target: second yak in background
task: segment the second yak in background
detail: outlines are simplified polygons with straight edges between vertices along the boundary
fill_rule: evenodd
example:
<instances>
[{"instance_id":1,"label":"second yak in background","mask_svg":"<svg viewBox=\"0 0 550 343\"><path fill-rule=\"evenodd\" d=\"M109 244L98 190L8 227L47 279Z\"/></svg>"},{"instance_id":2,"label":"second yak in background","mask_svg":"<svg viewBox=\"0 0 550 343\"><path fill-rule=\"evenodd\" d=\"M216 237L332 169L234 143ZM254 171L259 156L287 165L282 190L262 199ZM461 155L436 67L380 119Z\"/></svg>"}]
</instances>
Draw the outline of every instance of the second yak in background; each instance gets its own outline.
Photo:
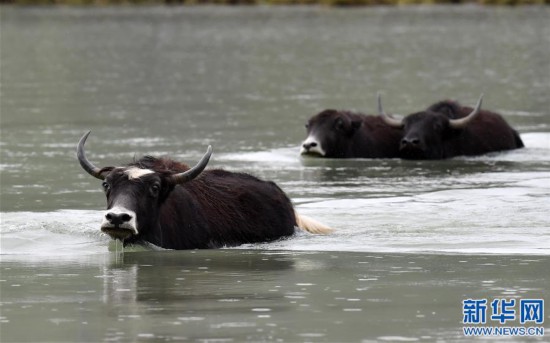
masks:
<instances>
[{"instance_id":1,"label":"second yak in background","mask_svg":"<svg viewBox=\"0 0 550 343\"><path fill-rule=\"evenodd\" d=\"M310 118L306 124L307 137L302 143L301 154L329 158L394 158L399 156L399 143L402 136L402 129L389 126L381 117L342 110L327 109Z\"/></svg>"}]
</instances>

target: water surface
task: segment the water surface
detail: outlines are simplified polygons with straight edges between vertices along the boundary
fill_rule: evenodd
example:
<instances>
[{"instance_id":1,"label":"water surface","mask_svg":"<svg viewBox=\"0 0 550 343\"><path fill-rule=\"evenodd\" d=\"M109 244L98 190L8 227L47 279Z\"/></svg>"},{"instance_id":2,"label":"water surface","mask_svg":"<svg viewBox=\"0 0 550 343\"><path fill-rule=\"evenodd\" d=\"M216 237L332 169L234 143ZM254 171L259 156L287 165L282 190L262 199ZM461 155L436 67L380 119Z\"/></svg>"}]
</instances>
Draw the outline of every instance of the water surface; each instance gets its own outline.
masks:
<instances>
[{"instance_id":1,"label":"water surface","mask_svg":"<svg viewBox=\"0 0 550 343\"><path fill-rule=\"evenodd\" d=\"M454 341L462 339L462 300L466 298L524 298L529 296L548 297L549 273L544 273L550 260L547 256L512 257L506 256L458 256L440 255L303 252L263 252L256 250L216 250L218 251L135 252L105 259L98 256L78 263L41 262L3 263L2 284L2 341L42 341L46 336L48 341L122 341L261 342L307 342ZM21 322L25 322L32 330L20 330Z\"/></svg>"},{"instance_id":2,"label":"water surface","mask_svg":"<svg viewBox=\"0 0 550 343\"><path fill-rule=\"evenodd\" d=\"M1 10L0 89L1 130L0 145L1 276L1 341L370 341L461 340L461 301L467 297L547 297L550 238L550 61L550 9L546 7L496 8L465 6L340 9L317 7L188 7L24 8L4 6ZM193 164L211 143L215 149L210 166L246 172L277 182L290 196L299 211L337 229L332 236L316 236L303 233L279 242L206 252L154 252L133 248L122 254L98 229L105 202L99 182L82 171L75 158L76 142L88 130L93 130L87 144L88 157L100 166L123 164L145 154L166 155ZM485 107L500 112L519 132L527 147L516 151L440 161L363 160L330 160L298 157L299 144L305 137L304 123L310 116L326 108L353 109L373 114L377 91L382 93L387 111L404 114L417 111L447 97L471 106L483 91Z\"/></svg>"}]
</instances>

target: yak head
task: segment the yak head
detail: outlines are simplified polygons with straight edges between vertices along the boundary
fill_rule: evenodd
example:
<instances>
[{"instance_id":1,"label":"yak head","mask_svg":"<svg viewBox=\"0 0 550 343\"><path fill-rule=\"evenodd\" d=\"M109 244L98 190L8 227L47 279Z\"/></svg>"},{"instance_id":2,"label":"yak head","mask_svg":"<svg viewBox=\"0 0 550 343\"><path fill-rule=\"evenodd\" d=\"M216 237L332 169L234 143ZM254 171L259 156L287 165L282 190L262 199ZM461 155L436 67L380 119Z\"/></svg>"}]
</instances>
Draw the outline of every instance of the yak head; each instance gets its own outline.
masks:
<instances>
[{"instance_id":1,"label":"yak head","mask_svg":"<svg viewBox=\"0 0 550 343\"><path fill-rule=\"evenodd\" d=\"M467 127L480 112L483 95L481 95L475 108L468 114L461 118L455 119L441 106L433 106L424 111L411 114L400 120L387 116L382 107L380 95L378 97L378 106L379 114L384 121L390 126L403 129L403 136L400 142L400 153L401 157L409 159L440 159L445 157L444 146L445 148L445 141L454 137Z\"/></svg>"},{"instance_id":2,"label":"yak head","mask_svg":"<svg viewBox=\"0 0 550 343\"><path fill-rule=\"evenodd\" d=\"M94 166L85 156L84 145L90 133L89 131L80 139L77 149L77 156L81 166L88 173L98 179L102 180L102 186L107 199L107 209L104 214L100 230L114 239L118 239L126 243L140 240L147 232L159 225L160 206L169 195L176 185L188 182L197 177L204 169L208 163L212 150L211 145L205 154L197 165L191 168L170 160L166 160L149 157L145 157L134 163L118 167L105 167L101 168ZM186 171L174 173L174 165L177 165L178 169L186 169Z\"/></svg>"},{"instance_id":3,"label":"yak head","mask_svg":"<svg viewBox=\"0 0 550 343\"><path fill-rule=\"evenodd\" d=\"M328 109L321 112L309 119L305 126L307 131L307 138L302 142L301 155L314 155L324 157L344 157L351 143L351 138L362 125L362 121L353 116L350 112Z\"/></svg>"}]
</instances>

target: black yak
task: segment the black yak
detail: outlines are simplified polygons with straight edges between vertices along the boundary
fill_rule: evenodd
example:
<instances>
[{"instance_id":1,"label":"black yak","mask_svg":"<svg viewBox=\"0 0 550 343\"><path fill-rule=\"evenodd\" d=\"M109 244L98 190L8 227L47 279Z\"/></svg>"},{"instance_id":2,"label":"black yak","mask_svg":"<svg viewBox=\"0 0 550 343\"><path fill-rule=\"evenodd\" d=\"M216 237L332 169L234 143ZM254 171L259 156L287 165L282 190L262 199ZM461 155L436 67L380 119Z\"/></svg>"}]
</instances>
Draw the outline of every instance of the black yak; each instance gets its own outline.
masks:
<instances>
[{"instance_id":1,"label":"black yak","mask_svg":"<svg viewBox=\"0 0 550 343\"><path fill-rule=\"evenodd\" d=\"M210 158L212 151L211 147L196 166L192 167L169 159L146 156L133 163L117 167L96 167L85 157L84 146L90 131L80 139L77 150L77 157L83 169L91 175L101 180L107 199L107 208L100 229L113 238L121 240L125 244L150 244L167 249L196 249L217 248L225 246L235 246L245 243L268 242L292 235L296 226L313 233L329 233L331 229L311 219L296 213L288 197L275 183L261 180L245 173L236 173L218 169L204 170Z\"/></svg>"},{"instance_id":2,"label":"black yak","mask_svg":"<svg viewBox=\"0 0 550 343\"><path fill-rule=\"evenodd\" d=\"M465 107L453 101L445 100L434 104L423 111L411 114L400 120L389 117L385 114L379 96L379 115L388 125L403 129L403 135L399 144L400 158L411 159L444 159L463 155L467 156L478 155L492 152L522 148L524 145L519 135L499 114L486 110L481 110L482 95L475 108Z\"/></svg>"},{"instance_id":3,"label":"black yak","mask_svg":"<svg viewBox=\"0 0 550 343\"><path fill-rule=\"evenodd\" d=\"M402 133L401 129L392 127L386 124L383 119L377 116L366 115L349 111L342 111L327 109L310 118L306 125L307 137L302 144L301 155L312 155L330 158L391 158L398 157L399 151L399 143Z\"/></svg>"}]
</instances>

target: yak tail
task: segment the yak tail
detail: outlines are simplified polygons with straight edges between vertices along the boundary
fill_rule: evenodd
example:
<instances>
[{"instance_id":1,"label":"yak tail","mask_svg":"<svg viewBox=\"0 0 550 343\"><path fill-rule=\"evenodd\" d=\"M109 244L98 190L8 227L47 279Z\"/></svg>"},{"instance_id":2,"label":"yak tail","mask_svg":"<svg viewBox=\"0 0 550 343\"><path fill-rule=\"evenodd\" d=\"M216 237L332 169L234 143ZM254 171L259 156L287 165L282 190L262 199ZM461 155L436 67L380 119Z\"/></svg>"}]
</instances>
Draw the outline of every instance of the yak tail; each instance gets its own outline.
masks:
<instances>
[{"instance_id":1,"label":"yak tail","mask_svg":"<svg viewBox=\"0 0 550 343\"><path fill-rule=\"evenodd\" d=\"M514 133L514 137L516 146L516 148L523 148L524 146L524 144L518 132L514 130L513 133Z\"/></svg>"},{"instance_id":2,"label":"yak tail","mask_svg":"<svg viewBox=\"0 0 550 343\"><path fill-rule=\"evenodd\" d=\"M296 222L297 226L303 230L315 234L329 234L333 232L333 229L307 216L301 215L295 212Z\"/></svg>"}]
</instances>

